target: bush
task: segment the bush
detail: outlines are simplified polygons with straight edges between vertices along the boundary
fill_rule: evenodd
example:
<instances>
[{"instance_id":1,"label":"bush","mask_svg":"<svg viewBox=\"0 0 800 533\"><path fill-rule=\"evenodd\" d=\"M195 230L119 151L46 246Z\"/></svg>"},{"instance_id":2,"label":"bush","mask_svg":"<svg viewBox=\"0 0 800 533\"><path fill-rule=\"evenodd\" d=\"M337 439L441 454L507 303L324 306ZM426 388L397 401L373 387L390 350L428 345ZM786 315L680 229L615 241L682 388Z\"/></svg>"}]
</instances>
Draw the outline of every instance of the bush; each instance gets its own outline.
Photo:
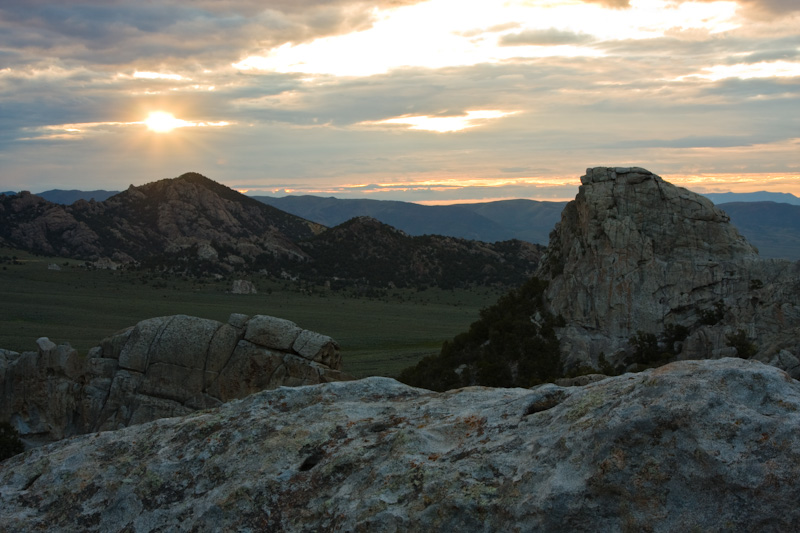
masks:
<instances>
[{"instance_id":1,"label":"bush","mask_svg":"<svg viewBox=\"0 0 800 533\"><path fill-rule=\"evenodd\" d=\"M651 333L646 333L642 331L637 331L637 333L629 339L629 343L633 350L633 362L638 364L647 365L659 359L661 355L658 345L658 340L656 335Z\"/></svg>"},{"instance_id":2,"label":"bush","mask_svg":"<svg viewBox=\"0 0 800 533\"><path fill-rule=\"evenodd\" d=\"M722 300L716 302L713 309L703 310L699 310L700 322L704 325L714 325L720 322L724 317L727 311L727 308Z\"/></svg>"},{"instance_id":3,"label":"bush","mask_svg":"<svg viewBox=\"0 0 800 533\"><path fill-rule=\"evenodd\" d=\"M744 359L748 359L756 354L758 350L756 345L749 340L745 331L740 329L735 333L726 336L727 342L727 346L735 348L737 352L737 356Z\"/></svg>"},{"instance_id":4,"label":"bush","mask_svg":"<svg viewBox=\"0 0 800 533\"><path fill-rule=\"evenodd\" d=\"M403 371L398 379L410 385L441 391L471 385L478 385L502 387L527 387L563 376L559 343L554 329L563 325L563 318L553 316L544 309L543 295L548 283L534 277L519 288L500 298L496 304L481 311L479 320L473 323L467 332L459 334L451 341L445 342L439 355L423 359L420 363Z\"/></svg>"},{"instance_id":5,"label":"bush","mask_svg":"<svg viewBox=\"0 0 800 533\"><path fill-rule=\"evenodd\" d=\"M677 344L684 341L688 337L690 330L685 326L681 325L669 324L665 328L662 338L668 352L674 355L680 353L681 349L676 347Z\"/></svg>"},{"instance_id":6,"label":"bush","mask_svg":"<svg viewBox=\"0 0 800 533\"><path fill-rule=\"evenodd\" d=\"M15 428L8 422L0 422L0 461L7 459L24 451L24 446L19 437L19 435Z\"/></svg>"}]
</instances>

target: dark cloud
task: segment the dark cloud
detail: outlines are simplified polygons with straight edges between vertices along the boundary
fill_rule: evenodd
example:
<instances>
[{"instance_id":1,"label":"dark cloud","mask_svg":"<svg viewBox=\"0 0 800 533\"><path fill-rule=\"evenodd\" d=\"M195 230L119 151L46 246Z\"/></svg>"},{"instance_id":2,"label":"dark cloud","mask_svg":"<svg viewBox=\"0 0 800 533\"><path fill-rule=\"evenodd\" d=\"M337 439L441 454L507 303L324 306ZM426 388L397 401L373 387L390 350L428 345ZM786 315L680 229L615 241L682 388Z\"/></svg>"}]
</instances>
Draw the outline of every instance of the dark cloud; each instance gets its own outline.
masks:
<instances>
[{"instance_id":1,"label":"dark cloud","mask_svg":"<svg viewBox=\"0 0 800 533\"><path fill-rule=\"evenodd\" d=\"M499 44L503 46L535 45L544 46L572 44L583 44L593 41L593 37L589 35L566 31L551 28L544 30L528 30L518 33L505 35L500 39Z\"/></svg>"}]
</instances>

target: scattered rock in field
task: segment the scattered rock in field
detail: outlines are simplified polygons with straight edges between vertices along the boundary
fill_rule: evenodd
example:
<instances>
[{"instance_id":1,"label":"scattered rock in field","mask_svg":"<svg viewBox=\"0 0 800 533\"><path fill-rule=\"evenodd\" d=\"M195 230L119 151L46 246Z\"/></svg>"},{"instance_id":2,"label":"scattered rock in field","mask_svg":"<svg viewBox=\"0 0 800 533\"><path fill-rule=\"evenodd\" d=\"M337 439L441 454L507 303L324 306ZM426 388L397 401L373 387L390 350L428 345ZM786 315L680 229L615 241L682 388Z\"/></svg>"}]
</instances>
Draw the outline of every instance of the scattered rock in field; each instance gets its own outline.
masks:
<instances>
[{"instance_id":1,"label":"scattered rock in field","mask_svg":"<svg viewBox=\"0 0 800 533\"><path fill-rule=\"evenodd\" d=\"M257 294L257 289L253 282L247 280L239 279L233 281L231 292L234 294Z\"/></svg>"}]
</instances>

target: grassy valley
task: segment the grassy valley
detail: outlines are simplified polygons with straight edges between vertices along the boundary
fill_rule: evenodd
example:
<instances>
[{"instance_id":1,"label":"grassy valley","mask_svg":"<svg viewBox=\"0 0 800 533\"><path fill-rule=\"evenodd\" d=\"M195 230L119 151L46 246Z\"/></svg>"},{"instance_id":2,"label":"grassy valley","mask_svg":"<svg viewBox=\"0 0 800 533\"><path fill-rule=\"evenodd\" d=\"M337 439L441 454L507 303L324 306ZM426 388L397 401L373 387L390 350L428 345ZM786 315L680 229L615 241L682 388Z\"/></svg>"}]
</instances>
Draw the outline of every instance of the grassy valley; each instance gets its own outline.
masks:
<instances>
[{"instance_id":1,"label":"grassy valley","mask_svg":"<svg viewBox=\"0 0 800 533\"><path fill-rule=\"evenodd\" d=\"M86 270L82 261L38 256L12 249L0 247L0 347L16 351L35 350L35 339L44 335L57 343L68 342L83 354L105 337L146 318L175 314L183 314L225 321L231 313L266 314L292 320L302 327L331 336L341 344L345 371L360 377L371 375L393 376L427 356L438 354L443 343L469 327L479 317L479 310L495 302L505 290L486 288L443 290L433 288L421 291L411 289L349 290L335 291L326 288L254 275L248 278L256 284L259 293L254 295L230 294L233 277L196 279L141 270ZM60 270L48 269L51 264L59 265Z\"/></svg>"}]
</instances>

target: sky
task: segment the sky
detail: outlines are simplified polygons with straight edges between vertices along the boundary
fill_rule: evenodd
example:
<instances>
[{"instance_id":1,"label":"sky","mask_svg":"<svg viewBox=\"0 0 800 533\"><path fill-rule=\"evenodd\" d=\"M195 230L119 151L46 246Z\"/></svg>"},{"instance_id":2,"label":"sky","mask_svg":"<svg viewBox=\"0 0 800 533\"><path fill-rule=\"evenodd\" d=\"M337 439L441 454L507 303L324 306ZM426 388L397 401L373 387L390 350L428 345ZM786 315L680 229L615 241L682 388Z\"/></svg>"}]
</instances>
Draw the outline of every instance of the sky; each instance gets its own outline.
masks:
<instances>
[{"instance_id":1,"label":"sky","mask_svg":"<svg viewBox=\"0 0 800 533\"><path fill-rule=\"evenodd\" d=\"M640 166L695 192L743 192L763 190L800 194L800 2L796 0L376 0L176 0L131 2L119 0L1 0L0 13L0 190L99 189L120 190L193 171L248 194L310 194L348 198L397 199L431 204L511 198L558 200L573 198L587 166Z\"/></svg>"}]
</instances>

